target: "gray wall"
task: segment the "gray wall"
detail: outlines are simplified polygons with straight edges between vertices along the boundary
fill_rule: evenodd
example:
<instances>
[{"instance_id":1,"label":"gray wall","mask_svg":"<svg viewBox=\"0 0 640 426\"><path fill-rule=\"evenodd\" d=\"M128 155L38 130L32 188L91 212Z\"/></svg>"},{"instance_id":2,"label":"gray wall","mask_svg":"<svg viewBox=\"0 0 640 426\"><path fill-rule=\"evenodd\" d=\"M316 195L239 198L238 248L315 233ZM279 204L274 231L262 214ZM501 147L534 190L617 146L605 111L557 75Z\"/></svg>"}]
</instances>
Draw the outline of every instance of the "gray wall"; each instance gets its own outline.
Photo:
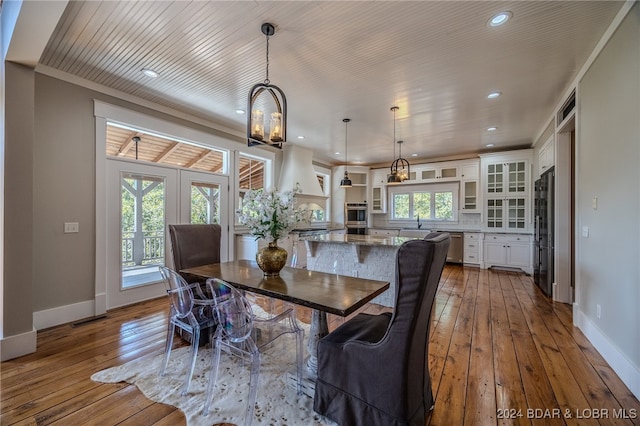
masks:
<instances>
[{"instance_id":1,"label":"gray wall","mask_svg":"<svg viewBox=\"0 0 640 426\"><path fill-rule=\"evenodd\" d=\"M32 332L32 275L33 255L32 243L33 233L33 166L32 159L34 147L34 72L26 67L6 62L5 67L6 88L5 99L6 105L11 105L5 112L5 185L4 237L3 302L3 337Z\"/></svg>"},{"instance_id":2,"label":"gray wall","mask_svg":"<svg viewBox=\"0 0 640 426\"><path fill-rule=\"evenodd\" d=\"M640 265L640 143L640 4L636 3L580 82L578 88L577 169L577 200L576 209L578 228L577 275L578 279L576 297L578 308L636 368L640 368ZM580 231L585 226L589 227L589 238L582 237ZM596 304L601 306L601 319L596 318ZM597 196L597 211L592 208L592 198Z\"/></svg>"},{"instance_id":3,"label":"gray wall","mask_svg":"<svg viewBox=\"0 0 640 426\"><path fill-rule=\"evenodd\" d=\"M33 276L33 312L94 299L95 251L95 130L92 100L98 99L155 117L241 142L239 139L202 126L145 108L41 74L36 74L36 100L35 139L33 157L33 212ZM62 232L64 222L80 222L80 233L67 235Z\"/></svg>"}]
</instances>

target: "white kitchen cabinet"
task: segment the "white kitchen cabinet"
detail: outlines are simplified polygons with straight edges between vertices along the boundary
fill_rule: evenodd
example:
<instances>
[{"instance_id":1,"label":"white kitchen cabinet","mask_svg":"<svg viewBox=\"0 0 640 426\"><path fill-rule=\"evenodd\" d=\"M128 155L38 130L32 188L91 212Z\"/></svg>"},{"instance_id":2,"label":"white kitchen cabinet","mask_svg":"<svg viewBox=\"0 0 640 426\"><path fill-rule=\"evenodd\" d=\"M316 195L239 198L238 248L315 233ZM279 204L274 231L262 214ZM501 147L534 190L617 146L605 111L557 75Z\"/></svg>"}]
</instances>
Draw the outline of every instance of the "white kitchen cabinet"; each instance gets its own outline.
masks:
<instances>
[{"instance_id":1,"label":"white kitchen cabinet","mask_svg":"<svg viewBox=\"0 0 640 426\"><path fill-rule=\"evenodd\" d=\"M479 160L475 160L471 162L464 162L459 165L460 175L460 206L462 213L481 213L480 182L479 176L480 172Z\"/></svg>"},{"instance_id":2,"label":"white kitchen cabinet","mask_svg":"<svg viewBox=\"0 0 640 426\"><path fill-rule=\"evenodd\" d=\"M530 170L532 150L528 149L502 154L489 154L481 156L483 179L483 189L484 221L486 230L492 231L523 232L529 230L531 222L530 218L531 190Z\"/></svg>"},{"instance_id":3,"label":"white kitchen cabinet","mask_svg":"<svg viewBox=\"0 0 640 426\"><path fill-rule=\"evenodd\" d=\"M480 265L482 262L482 249L483 233L472 233L464 232L463 264Z\"/></svg>"},{"instance_id":4,"label":"white kitchen cabinet","mask_svg":"<svg viewBox=\"0 0 640 426\"><path fill-rule=\"evenodd\" d=\"M263 239L257 240L253 236L249 235L236 235L235 253L235 259L250 260L255 260L257 251L260 248L264 247L266 244Z\"/></svg>"},{"instance_id":5,"label":"white kitchen cabinet","mask_svg":"<svg viewBox=\"0 0 640 426\"><path fill-rule=\"evenodd\" d=\"M387 193L386 189L387 181L387 173L388 169L380 169L371 171L371 192L370 201L371 199L370 208L370 213L386 213L387 209L387 199L386 201Z\"/></svg>"},{"instance_id":6,"label":"white kitchen cabinet","mask_svg":"<svg viewBox=\"0 0 640 426\"><path fill-rule=\"evenodd\" d=\"M542 174L554 166L555 160L555 148L553 134L544 144L541 148L538 154L538 174L541 175Z\"/></svg>"},{"instance_id":7,"label":"white kitchen cabinet","mask_svg":"<svg viewBox=\"0 0 640 426\"><path fill-rule=\"evenodd\" d=\"M393 236L398 236L399 234L399 230L395 229L378 229L370 228L368 231L368 235L375 236L380 236L384 237Z\"/></svg>"},{"instance_id":8,"label":"white kitchen cabinet","mask_svg":"<svg viewBox=\"0 0 640 426\"><path fill-rule=\"evenodd\" d=\"M528 160L519 160L521 161L497 162L487 163L485 169L486 182L485 191L487 195L513 195L524 194L528 192Z\"/></svg>"},{"instance_id":9,"label":"white kitchen cabinet","mask_svg":"<svg viewBox=\"0 0 640 426\"><path fill-rule=\"evenodd\" d=\"M479 180L480 174L479 160L475 160L469 163L464 163L460 165L460 171L461 169L460 178L462 180Z\"/></svg>"},{"instance_id":10,"label":"white kitchen cabinet","mask_svg":"<svg viewBox=\"0 0 640 426\"><path fill-rule=\"evenodd\" d=\"M264 247L268 244L262 239L256 240L254 236L248 235L236 235L236 244L235 248L236 254L235 258L239 260L242 259L255 261L257 250ZM286 250L288 254L286 265L290 265L293 253L293 237L291 235L278 240L278 245Z\"/></svg>"},{"instance_id":11,"label":"white kitchen cabinet","mask_svg":"<svg viewBox=\"0 0 640 426\"><path fill-rule=\"evenodd\" d=\"M436 163L427 165L419 172L419 179L424 182L429 182L459 180L459 169L457 163L446 162L440 165Z\"/></svg>"},{"instance_id":12,"label":"white kitchen cabinet","mask_svg":"<svg viewBox=\"0 0 640 426\"><path fill-rule=\"evenodd\" d=\"M484 235L483 252L483 267L488 268L492 266L519 268L529 274L532 274L532 236L523 234L494 234L488 233Z\"/></svg>"},{"instance_id":13,"label":"white kitchen cabinet","mask_svg":"<svg viewBox=\"0 0 640 426\"><path fill-rule=\"evenodd\" d=\"M460 182L461 198L461 209L462 213L480 213L479 194L479 184L478 180L463 180Z\"/></svg>"},{"instance_id":14,"label":"white kitchen cabinet","mask_svg":"<svg viewBox=\"0 0 640 426\"><path fill-rule=\"evenodd\" d=\"M485 200L485 225L488 230L497 231L524 231L528 229L528 207L527 199L523 197L505 197L503 198L489 198Z\"/></svg>"}]
</instances>

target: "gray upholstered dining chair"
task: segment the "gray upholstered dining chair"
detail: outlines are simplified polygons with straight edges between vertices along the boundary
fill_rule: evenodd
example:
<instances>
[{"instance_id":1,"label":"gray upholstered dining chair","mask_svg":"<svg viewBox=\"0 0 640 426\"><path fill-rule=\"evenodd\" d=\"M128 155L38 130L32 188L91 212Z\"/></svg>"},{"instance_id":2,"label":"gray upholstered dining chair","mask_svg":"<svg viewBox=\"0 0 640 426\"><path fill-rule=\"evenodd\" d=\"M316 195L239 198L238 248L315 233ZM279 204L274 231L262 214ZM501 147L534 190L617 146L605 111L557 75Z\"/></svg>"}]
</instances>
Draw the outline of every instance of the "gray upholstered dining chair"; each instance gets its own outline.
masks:
<instances>
[{"instance_id":1,"label":"gray upholstered dining chair","mask_svg":"<svg viewBox=\"0 0 640 426\"><path fill-rule=\"evenodd\" d=\"M189 284L200 283L192 288L196 299L207 299L213 296L207 292L203 278L179 271L183 269L214 263L219 263L221 259L221 226L217 224L168 224L171 246L171 252L173 260L174 268ZM178 329L178 333L186 340L191 342L191 334L183 329ZM201 333L199 345L209 343L209 333Z\"/></svg>"},{"instance_id":2,"label":"gray upholstered dining chair","mask_svg":"<svg viewBox=\"0 0 640 426\"><path fill-rule=\"evenodd\" d=\"M432 308L437 288L446 259L450 238L448 233L431 233L421 240L410 240L400 245L396 257L395 280L396 284L395 307L393 314L387 313L379 315L358 314L318 342L318 374L315 391L314 411L342 425L357 426L424 425L434 404L428 367L428 343Z\"/></svg>"},{"instance_id":3,"label":"gray upholstered dining chair","mask_svg":"<svg viewBox=\"0 0 640 426\"><path fill-rule=\"evenodd\" d=\"M219 263L221 260L221 226L217 224L168 224L171 243L171 251L174 264L174 269L189 283L203 281L201 277L196 276L178 272L184 269L214 263Z\"/></svg>"}]
</instances>

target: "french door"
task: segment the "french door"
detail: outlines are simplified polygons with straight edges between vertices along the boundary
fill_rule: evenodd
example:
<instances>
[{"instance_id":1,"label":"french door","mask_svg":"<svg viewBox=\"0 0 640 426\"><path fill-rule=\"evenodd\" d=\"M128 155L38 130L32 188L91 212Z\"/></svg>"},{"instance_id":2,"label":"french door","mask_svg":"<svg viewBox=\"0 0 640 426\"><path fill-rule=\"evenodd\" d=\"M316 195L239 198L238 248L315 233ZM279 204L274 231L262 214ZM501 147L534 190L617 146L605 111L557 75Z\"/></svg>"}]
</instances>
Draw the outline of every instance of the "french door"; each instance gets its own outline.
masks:
<instances>
[{"instance_id":1,"label":"french door","mask_svg":"<svg viewBox=\"0 0 640 426\"><path fill-rule=\"evenodd\" d=\"M223 176L118 160L108 160L107 171L107 309L134 303L163 295L165 291L158 266L173 266L167 225L181 223L219 223L222 227L222 247L228 247L228 177ZM229 259L225 249L220 251L222 260Z\"/></svg>"},{"instance_id":2,"label":"french door","mask_svg":"<svg viewBox=\"0 0 640 426\"><path fill-rule=\"evenodd\" d=\"M227 261L229 257L227 247L229 247L229 234L228 230L229 220L228 215L229 207L229 185L227 176L186 170L180 170L180 223L189 223L220 224L222 228L221 247L221 261Z\"/></svg>"}]
</instances>

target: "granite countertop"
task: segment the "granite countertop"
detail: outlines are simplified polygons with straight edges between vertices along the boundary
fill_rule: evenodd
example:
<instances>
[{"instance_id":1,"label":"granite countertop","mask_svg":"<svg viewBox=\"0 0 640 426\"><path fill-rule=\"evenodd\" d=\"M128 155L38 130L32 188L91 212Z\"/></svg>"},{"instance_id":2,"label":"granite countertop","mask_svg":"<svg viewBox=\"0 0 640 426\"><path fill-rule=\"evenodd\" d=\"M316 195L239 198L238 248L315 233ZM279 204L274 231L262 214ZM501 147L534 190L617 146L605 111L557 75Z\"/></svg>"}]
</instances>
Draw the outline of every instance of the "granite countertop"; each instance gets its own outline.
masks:
<instances>
[{"instance_id":1,"label":"granite countertop","mask_svg":"<svg viewBox=\"0 0 640 426\"><path fill-rule=\"evenodd\" d=\"M411 237L378 236L364 235L356 235L350 234L338 235L330 233L329 234L301 237L300 239L312 242L325 243L337 243L370 246L384 246L397 247L403 244L404 242L415 239Z\"/></svg>"}]
</instances>

